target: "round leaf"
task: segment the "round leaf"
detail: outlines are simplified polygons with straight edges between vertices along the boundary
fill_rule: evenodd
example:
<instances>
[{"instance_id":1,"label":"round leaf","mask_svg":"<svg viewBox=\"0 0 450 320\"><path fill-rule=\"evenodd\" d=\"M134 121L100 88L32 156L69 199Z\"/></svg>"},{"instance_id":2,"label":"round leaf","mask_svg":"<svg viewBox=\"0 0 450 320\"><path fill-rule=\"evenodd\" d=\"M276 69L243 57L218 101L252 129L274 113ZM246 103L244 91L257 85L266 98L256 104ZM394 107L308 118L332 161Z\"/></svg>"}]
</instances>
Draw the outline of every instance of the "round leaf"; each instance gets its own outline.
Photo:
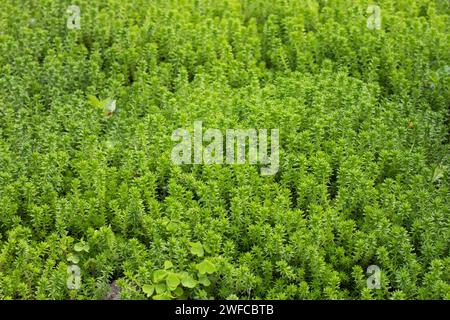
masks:
<instances>
[{"instance_id":1,"label":"round leaf","mask_svg":"<svg viewBox=\"0 0 450 320\"><path fill-rule=\"evenodd\" d=\"M189 288L193 288L197 285L197 281L190 276L185 276L181 281L182 285L185 287Z\"/></svg>"},{"instance_id":2,"label":"round leaf","mask_svg":"<svg viewBox=\"0 0 450 320\"><path fill-rule=\"evenodd\" d=\"M196 269L198 270L200 274L211 274L215 272L216 271L216 267L215 266L212 262L208 260L204 260L204 261L196 265Z\"/></svg>"},{"instance_id":3,"label":"round leaf","mask_svg":"<svg viewBox=\"0 0 450 320\"><path fill-rule=\"evenodd\" d=\"M166 270L155 270L153 273L153 278L154 282L160 282L164 280L168 273Z\"/></svg>"},{"instance_id":4,"label":"round leaf","mask_svg":"<svg viewBox=\"0 0 450 320\"><path fill-rule=\"evenodd\" d=\"M144 285L142 288L143 292L148 296L146 297L150 297L153 293L155 289L153 285Z\"/></svg>"},{"instance_id":5,"label":"round leaf","mask_svg":"<svg viewBox=\"0 0 450 320\"><path fill-rule=\"evenodd\" d=\"M69 261L75 264L78 264L79 260L79 259L78 255L70 253L69 252L67 259Z\"/></svg>"},{"instance_id":6,"label":"round leaf","mask_svg":"<svg viewBox=\"0 0 450 320\"><path fill-rule=\"evenodd\" d=\"M171 273L167 276L166 280L166 284L168 288L168 289L172 291L176 289L180 283L180 279L173 273Z\"/></svg>"},{"instance_id":7,"label":"round leaf","mask_svg":"<svg viewBox=\"0 0 450 320\"><path fill-rule=\"evenodd\" d=\"M170 300L174 298L170 293L166 292L164 293L153 296L153 299L156 300Z\"/></svg>"},{"instance_id":8,"label":"round leaf","mask_svg":"<svg viewBox=\"0 0 450 320\"><path fill-rule=\"evenodd\" d=\"M157 294L161 294L166 292L167 290L166 284L164 283L160 283L155 285L155 290Z\"/></svg>"},{"instance_id":9,"label":"round leaf","mask_svg":"<svg viewBox=\"0 0 450 320\"><path fill-rule=\"evenodd\" d=\"M204 250L202 244L199 242L190 242L189 244L191 247L191 253L199 257L203 257L204 255Z\"/></svg>"},{"instance_id":10,"label":"round leaf","mask_svg":"<svg viewBox=\"0 0 450 320\"><path fill-rule=\"evenodd\" d=\"M182 296L184 292L182 288L180 287L178 287L172 292L178 297Z\"/></svg>"},{"instance_id":11,"label":"round leaf","mask_svg":"<svg viewBox=\"0 0 450 320\"><path fill-rule=\"evenodd\" d=\"M169 269L173 267L173 264L169 261L165 261L164 266L165 269Z\"/></svg>"},{"instance_id":12,"label":"round leaf","mask_svg":"<svg viewBox=\"0 0 450 320\"><path fill-rule=\"evenodd\" d=\"M205 276L199 276L198 281L201 284L205 286L209 286L211 283L209 279Z\"/></svg>"}]
</instances>

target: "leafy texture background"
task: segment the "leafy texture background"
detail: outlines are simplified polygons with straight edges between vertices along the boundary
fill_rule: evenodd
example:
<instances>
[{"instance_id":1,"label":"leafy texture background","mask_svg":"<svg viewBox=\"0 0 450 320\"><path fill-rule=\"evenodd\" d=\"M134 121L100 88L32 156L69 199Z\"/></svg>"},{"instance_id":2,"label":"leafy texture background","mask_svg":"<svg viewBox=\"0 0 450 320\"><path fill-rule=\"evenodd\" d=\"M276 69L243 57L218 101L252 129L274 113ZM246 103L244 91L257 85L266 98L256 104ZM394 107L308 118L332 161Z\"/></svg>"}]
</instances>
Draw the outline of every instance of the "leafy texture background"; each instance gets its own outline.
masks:
<instances>
[{"instance_id":1,"label":"leafy texture background","mask_svg":"<svg viewBox=\"0 0 450 320\"><path fill-rule=\"evenodd\" d=\"M256 299L450 299L449 158L450 8L447 0L379 0L383 24L379 31L366 28L368 1L356 0L318 1L214 0L121 0L37 1L1 0L0 13L0 299L103 299L112 295L124 299ZM258 165L173 165L170 159L172 130L192 127L194 120L202 120L204 128L280 128L280 171L273 177L260 177ZM381 267L381 290L367 289L365 269L372 264ZM75 291L67 288L67 267L76 261L81 271L81 287ZM81 8L81 29L67 29L67 7L73 3ZM115 98L117 110L109 117L91 103Z\"/></svg>"}]
</instances>

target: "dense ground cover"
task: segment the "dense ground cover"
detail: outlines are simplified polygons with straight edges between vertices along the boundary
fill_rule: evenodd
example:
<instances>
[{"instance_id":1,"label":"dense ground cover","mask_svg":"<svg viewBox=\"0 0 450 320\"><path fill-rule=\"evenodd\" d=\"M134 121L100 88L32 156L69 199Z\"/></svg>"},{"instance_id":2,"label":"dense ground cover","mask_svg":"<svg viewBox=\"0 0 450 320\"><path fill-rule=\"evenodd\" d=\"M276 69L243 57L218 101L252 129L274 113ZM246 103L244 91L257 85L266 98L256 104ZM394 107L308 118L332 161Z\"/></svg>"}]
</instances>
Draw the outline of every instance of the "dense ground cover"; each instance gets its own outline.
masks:
<instances>
[{"instance_id":1,"label":"dense ground cover","mask_svg":"<svg viewBox=\"0 0 450 320\"><path fill-rule=\"evenodd\" d=\"M118 289L122 299L169 298L218 299L450 299L449 216L450 9L448 0L383 0L376 3L381 9L381 29L367 28L369 2L360 0L222 0L127 0L27 1L1 0L0 13L0 299L103 299ZM280 132L280 168L274 176L260 176L259 165L174 165L170 159L173 129L191 128L197 119L207 128L278 128ZM110 117L92 105L88 96L116 100L117 109ZM367 266L376 264L381 270L380 290L367 288ZM69 4L81 8L80 28L68 29ZM80 267L79 289L68 286L68 266Z\"/></svg>"}]
</instances>

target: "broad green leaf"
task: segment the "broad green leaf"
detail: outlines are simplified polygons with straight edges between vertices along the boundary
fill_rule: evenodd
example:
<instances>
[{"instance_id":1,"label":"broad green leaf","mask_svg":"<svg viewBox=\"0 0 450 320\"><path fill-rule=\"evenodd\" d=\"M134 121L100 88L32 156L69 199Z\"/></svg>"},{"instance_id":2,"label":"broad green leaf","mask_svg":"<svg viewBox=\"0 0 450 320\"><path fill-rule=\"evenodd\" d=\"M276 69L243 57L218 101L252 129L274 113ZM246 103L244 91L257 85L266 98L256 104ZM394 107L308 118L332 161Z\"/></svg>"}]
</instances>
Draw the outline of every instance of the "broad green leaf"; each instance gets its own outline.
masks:
<instances>
[{"instance_id":1,"label":"broad green leaf","mask_svg":"<svg viewBox=\"0 0 450 320\"><path fill-rule=\"evenodd\" d=\"M91 105L98 108L103 108L102 104L97 97L96 97L92 95L87 95L88 100Z\"/></svg>"},{"instance_id":2,"label":"broad green leaf","mask_svg":"<svg viewBox=\"0 0 450 320\"><path fill-rule=\"evenodd\" d=\"M181 282L183 286L189 288L193 288L197 285L197 281L195 279L188 275L188 276L182 278Z\"/></svg>"},{"instance_id":3,"label":"broad green leaf","mask_svg":"<svg viewBox=\"0 0 450 320\"><path fill-rule=\"evenodd\" d=\"M211 284L210 280L206 277L208 276L203 275L199 275L198 279L198 283L199 283L205 286L209 286Z\"/></svg>"},{"instance_id":4,"label":"broad green leaf","mask_svg":"<svg viewBox=\"0 0 450 320\"><path fill-rule=\"evenodd\" d=\"M181 287L177 287L173 292L177 297L179 297L183 295L184 291Z\"/></svg>"},{"instance_id":5,"label":"broad green leaf","mask_svg":"<svg viewBox=\"0 0 450 320\"><path fill-rule=\"evenodd\" d=\"M83 241L79 242L74 245L74 250L78 252L85 251L85 252L89 252L89 246L88 244L83 242Z\"/></svg>"},{"instance_id":6,"label":"broad green leaf","mask_svg":"<svg viewBox=\"0 0 450 320\"><path fill-rule=\"evenodd\" d=\"M167 291L167 287L165 283L159 283L155 285L154 285L156 293L159 294L163 293Z\"/></svg>"},{"instance_id":7,"label":"broad green leaf","mask_svg":"<svg viewBox=\"0 0 450 320\"><path fill-rule=\"evenodd\" d=\"M167 277L166 278L166 284L168 288L168 289L172 291L176 289L180 283L180 279L173 273L169 273Z\"/></svg>"},{"instance_id":8,"label":"broad green leaf","mask_svg":"<svg viewBox=\"0 0 450 320\"><path fill-rule=\"evenodd\" d=\"M75 264L78 264L79 260L79 256L75 254L69 253L67 257L67 260Z\"/></svg>"},{"instance_id":9,"label":"broad green leaf","mask_svg":"<svg viewBox=\"0 0 450 320\"><path fill-rule=\"evenodd\" d=\"M172 221L168 223L166 227L166 230L170 232L174 232L178 229L178 225L174 222L173 223Z\"/></svg>"},{"instance_id":10,"label":"broad green leaf","mask_svg":"<svg viewBox=\"0 0 450 320\"><path fill-rule=\"evenodd\" d=\"M106 99L100 101L98 98L92 95L87 95L88 100L90 104L97 108L101 108L102 109L106 112L111 113L115 111L116 109L116 100L110 98L106 98Z\"/></svg>"},{"instance_id":11,"label":"broad green leaf","mask_svg":"<svg viewBox=\"0 0 450 320\"><path fill-rule=\"evenodd\" d=\"M216 268L214 264L210 261L206 259L202 262L196 265L196 269L198 270L200 274L211 274L215 272L216 270Z\"/></svg>"},{"instance_id":12,"label":"broad green leaf","mask_svg":"<svg viewBox=\"0 0 450 320\"><path fill-rule=\"evenodd\" d=\"M168 273L166 270L155 270L153 273L153 278L154 282L160 282L164 280Z\"/></svg>"},{"instance_id":13,"label":"broad green leaf","mask_svg":"<svg viewBox=\"0 0 450 320\"><path fill-rule=\"evenodd\" d=\"M156 288L152 285L144 285L142 288L143 292L148 296L146 297L150 297L153 293L155 289Z\"/></svg>"},{"instance_id":14,"label":"broad green leaf","mask_svg":"<svg viewBox=\"0 0 450 320\"><path fill-rule=\"evenodd\" d=\"M165 261L164 264L164 268L167 269L171 269L173 266L172 262L168 261Z\"/></svg>"},{"instance_id":15,"label":"broad green leaf","mask_svg":"<svg viewBox=\"0 0 450 320\"><path fill-rule=\"evenodd\" d=\"M199 242L190 242L189 244L191 247L191 253L199 257L203 257L204 253L204 250L202 244Z\"/></svg>"},{"instance_id":16,"label":"broad green leaf","mask_svg":"<svg viewBox=\"0 0 450 320\"><path fill-rule=\"evenodd\" d=\"M166 292L164 293L153 296L153 299L156 300L170 300L174 298L170 293Z\"/></svg>"}]
</instances>

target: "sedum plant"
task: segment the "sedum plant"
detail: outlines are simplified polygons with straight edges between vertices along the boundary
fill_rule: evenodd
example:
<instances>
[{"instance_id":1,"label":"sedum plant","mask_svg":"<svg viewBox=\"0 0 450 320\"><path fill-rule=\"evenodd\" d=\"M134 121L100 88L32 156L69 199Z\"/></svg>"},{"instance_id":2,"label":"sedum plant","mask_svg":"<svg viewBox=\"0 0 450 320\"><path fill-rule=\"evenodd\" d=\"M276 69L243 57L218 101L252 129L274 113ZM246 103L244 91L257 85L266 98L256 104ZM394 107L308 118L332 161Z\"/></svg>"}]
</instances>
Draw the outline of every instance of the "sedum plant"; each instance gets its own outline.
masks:
<instances>
[{"instance_id":1,"label":"sedum plant","mask_svg":"<svg viewBox=\"0 0 450 320\"><path fill-rule=\"evenodd\" d=\"M78 0L80 19L67 12L69 2L45 0L32 1L2 0L0 6L0 255L0 299L450 299L450 203L449 138L450 64L449 35L450 9L448 1L432 0L377 1L382 19L377 21L365 0L320 1L214 0L156 1L132 0ZM273 176L260 176L261 164L173 164L171 133L181 127L191 133L195 121L202 120L204 128L231 129L280 129L279 171ZM80 268L80 286L76 289L67 288L68 269L72 264ZM379 267L379 280L370 283L369 265ZM67 28L69 17L81 23L75 28ZM367 28L369 18L382 23L375 28Z\"/></svg>"}]
</instances>

